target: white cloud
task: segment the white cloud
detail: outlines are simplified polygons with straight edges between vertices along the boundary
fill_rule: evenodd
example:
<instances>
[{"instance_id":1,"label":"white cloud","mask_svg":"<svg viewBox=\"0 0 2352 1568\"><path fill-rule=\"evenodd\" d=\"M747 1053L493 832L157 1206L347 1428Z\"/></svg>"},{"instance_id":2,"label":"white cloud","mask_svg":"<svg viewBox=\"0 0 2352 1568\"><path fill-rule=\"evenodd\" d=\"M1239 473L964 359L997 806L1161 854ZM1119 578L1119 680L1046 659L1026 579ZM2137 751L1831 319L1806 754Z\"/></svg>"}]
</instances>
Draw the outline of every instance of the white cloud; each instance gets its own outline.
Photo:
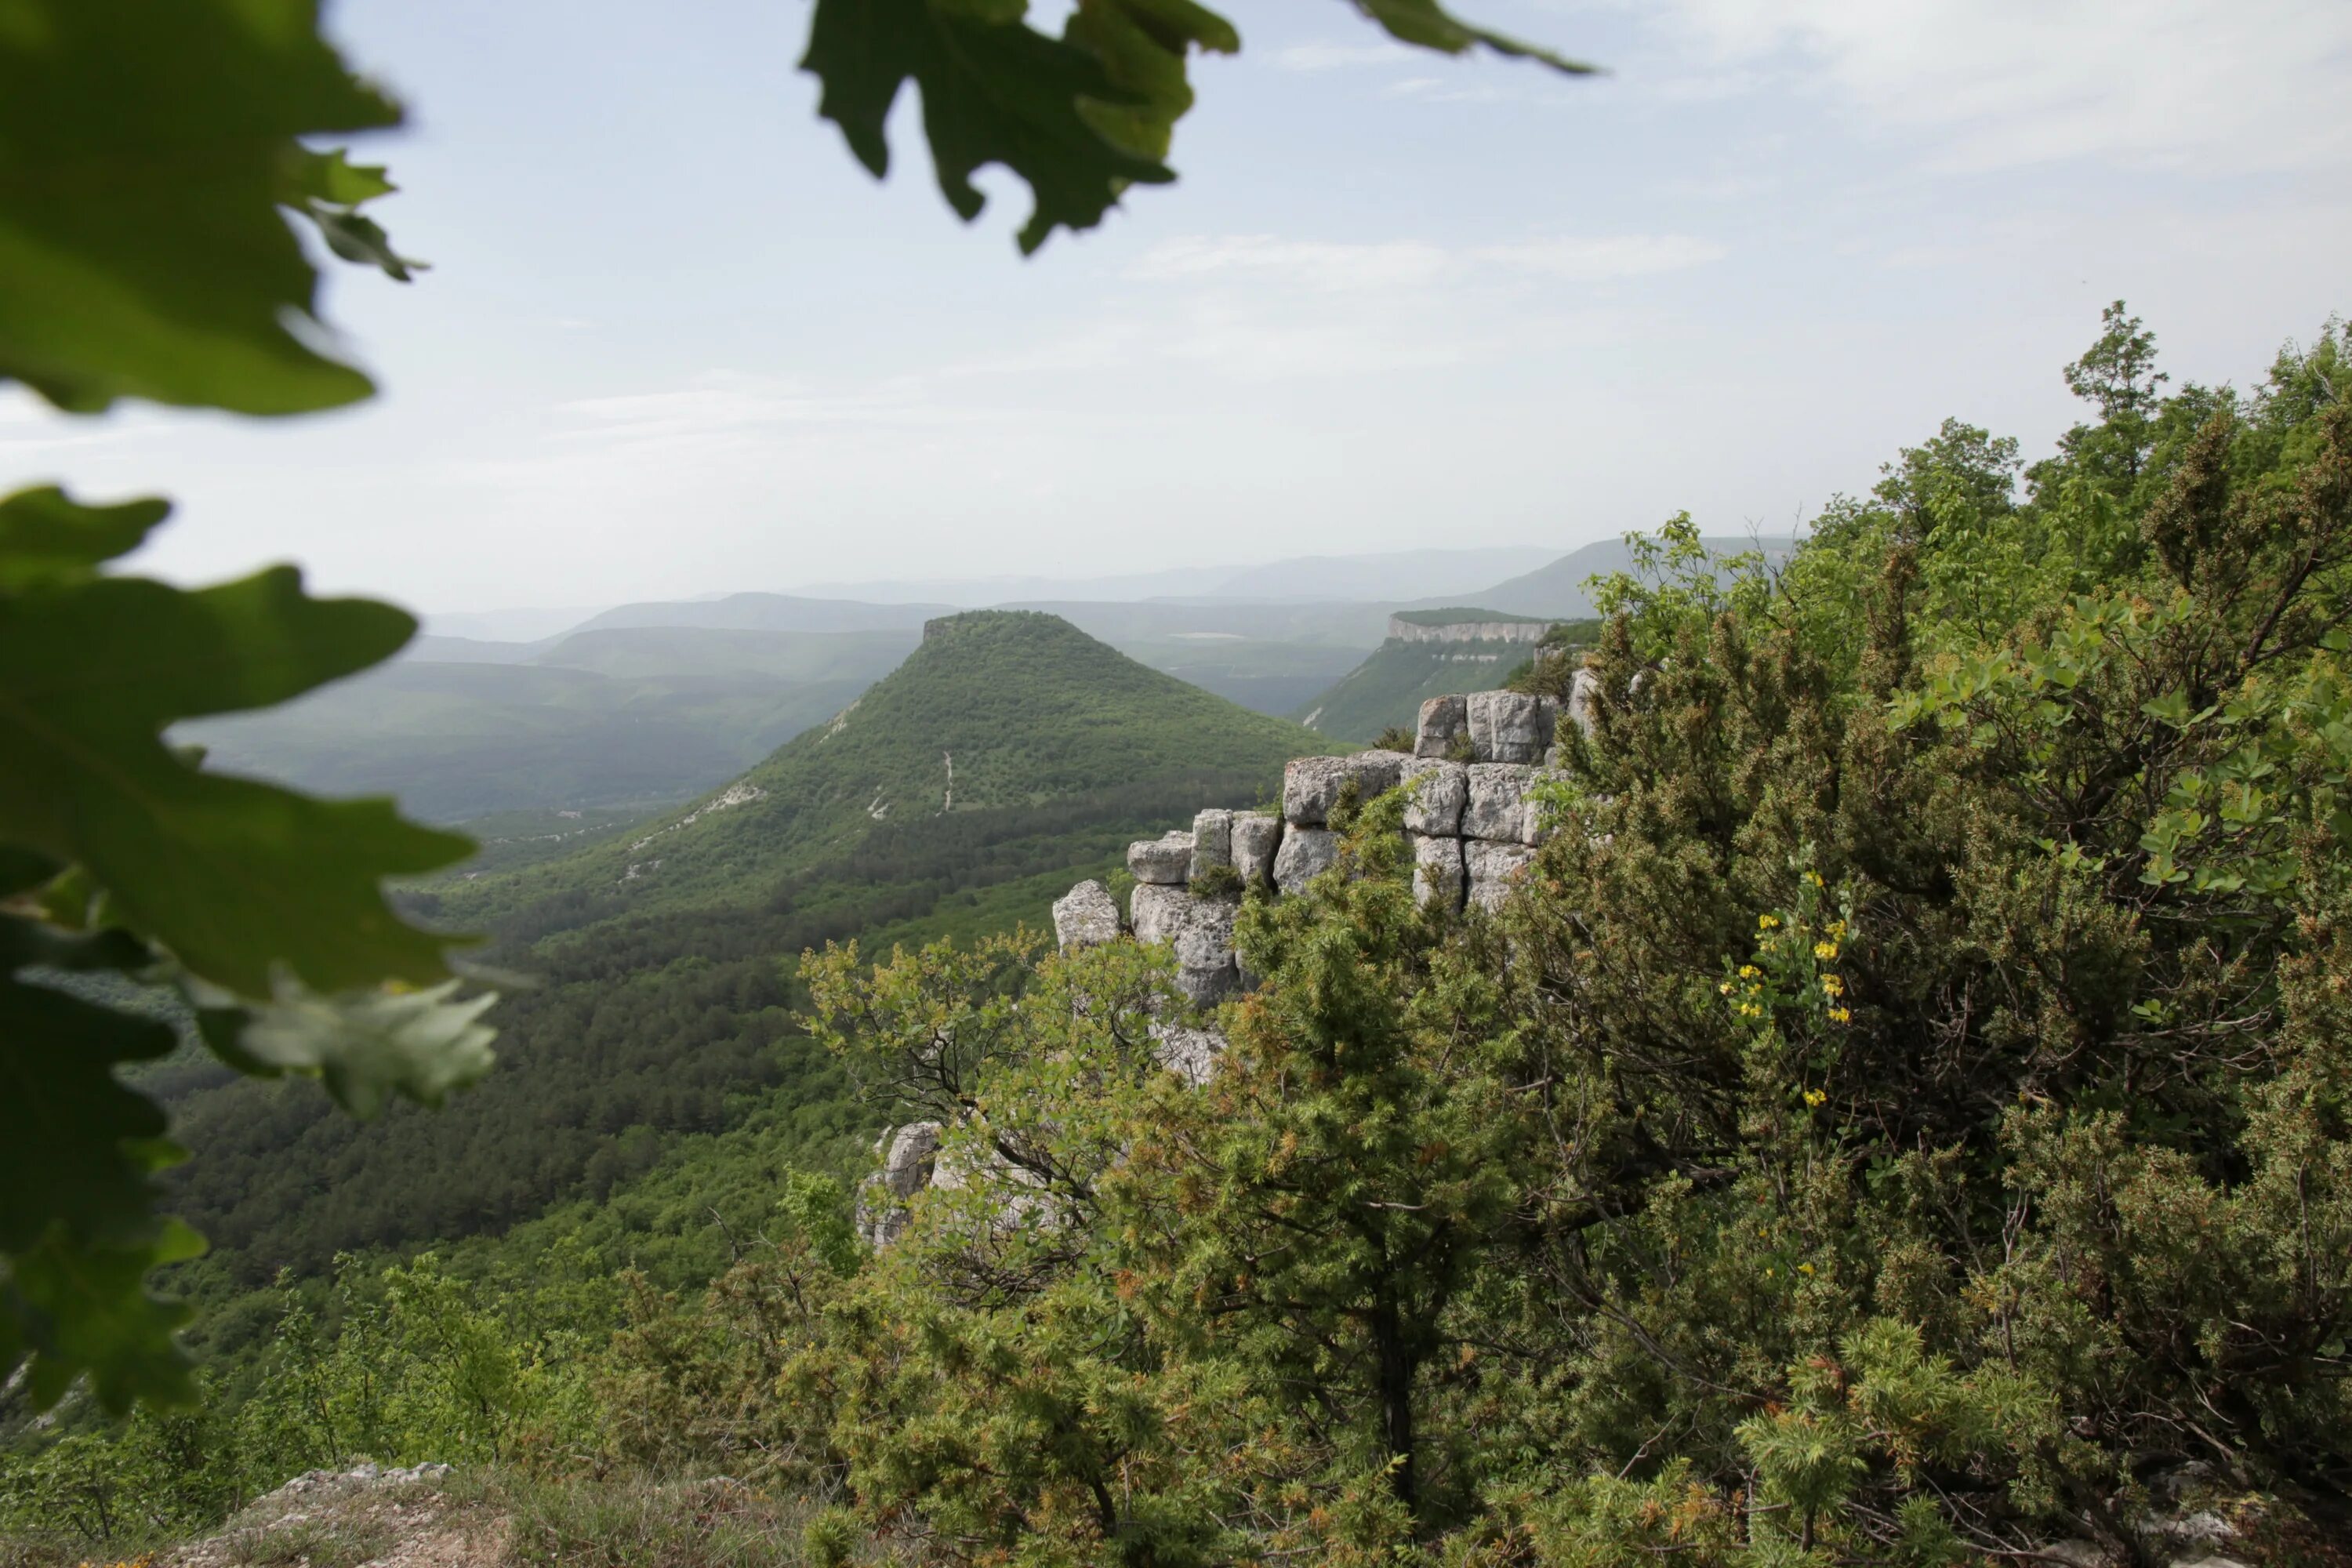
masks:
<instances>
[{"instance_id":1,"label":"white cloud","mask_svg":"<svg viewBox=\"0 0 2352 1568\"><path fill-rule=\"evenodd\" d=\"M2143 0L2131 7L2091 0L1675 0L1675 25L1726 62L1780 68L1874 123L1934 138L1933 164L1973 173L2078 158L2213 174L2330 166L2352 159L2352 116L2345 113L2346 72L2352 64L2352 6L2336 0Z\"/></svg>"},{"instance_id":2,"label":"white cloud","mask_svg":"<svg viewBox=\"0 0 2352 1568\"><path fill-rule=\"evenodd\" d=\"M1685 268L1719 259L1727 253L1718 243L1691 236L1670 235L1562 236L1454 249L1414 240L1359 243L1289 240L1269 236L1187 237L1169 240L1148 250L1128 271L1129 278L1145 281L1253 278L1326 292L1424 287L1446 279L1458 281L1481 272L1503 271L1577 281L1621 279Z\"/></svg>"},{"instance_id":3,"label":"white cloud","mask_svg":"<svg viewBox=\"0 0 2352 1568\"><path fill-rule=\"evenodd\" d=\"M1130 279L1160 281L1219 274L1253 276L1327 290L1384 288L1427 283L1446 270L1451 257L1444 247L1420 241L1351 243L1287 240L1266 235L1177 237L1154 246L1128 270Z\"/></svg>"},{"instance_id":4,"label":"white cloud","mask_svg":"<svg viewBox=\"0 0 2352 1568\"><path fill-rule=\"evenodd\" d=\"M1686 268L1721 259L1727 253L1721 244L1683 235L1632 235L1591 237L1563 237L1480 247L1468 253L1475 260L1570 281L1595 281L1626 279Z\"/></svg>"},{"instance_id":5,"label":"white cloud","mask_svg":"<svg viewBox=\"0 0 2352 1568\"><path fill-rule=\"evenodd\" d=\"M1296 72L1319 72L1354 68L1392 65L1417 58L1413 52L1393 43L1344 44L1319 41L1293 46L1277 50L1268 57L1275 68Z\"/></svg>"}]
</instances>

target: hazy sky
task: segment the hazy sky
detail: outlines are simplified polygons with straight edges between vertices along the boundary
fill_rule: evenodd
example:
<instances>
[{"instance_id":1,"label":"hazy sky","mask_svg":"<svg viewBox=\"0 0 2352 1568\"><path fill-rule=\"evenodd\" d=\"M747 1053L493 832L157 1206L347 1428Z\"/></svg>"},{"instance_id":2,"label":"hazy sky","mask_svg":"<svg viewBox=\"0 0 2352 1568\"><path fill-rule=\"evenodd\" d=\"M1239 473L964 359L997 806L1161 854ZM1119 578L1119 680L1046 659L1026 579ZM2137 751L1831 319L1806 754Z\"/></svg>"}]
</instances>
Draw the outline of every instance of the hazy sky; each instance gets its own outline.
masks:
<instances>
[{"instance_id":1,"label":"hazy sky","mask_svg":"<svg viewBox=\"0 0 2352 1568\"><path fill-rule=\"evenodd\" d=\"M959 225L933 189L908 91L893 122L898 166L877 186L813 114L814 82L794 70L808 16L799 0L343 0L329 15L354 59L406 97L413 129L367 144L404 187L379 209L399 245L435 266L412 288L341 268L328 305L385 394L357 411L274 424L150 412L72 423L0 395L0 483L60 479L87 495L163 490L184 507L143 565L184 579L294 558L325 588L373 591L429 609L598 603L861 577L1114 571L1429 544L1578 544L1690 509L1711 531L1780 531L1955 413L2042 447L2074 415L2057 372L2095 333L2099 304L2124 295L2157 331L2175 376L2247 382L2276 348L2352 305L2352 5L2339 0L1661 0L1657 5L1456 0L1464 13L1609 65L1608 80L1574 81L1501 59L1450 60L1388 47L1339 0L1234 0L1245 53L1198 68L1199 108L1178 129L1176 187L1136 191L1104 228L1020 260L1012 243L1027 192L998 172L982 219Z\"/></svg>"}]
</instances>

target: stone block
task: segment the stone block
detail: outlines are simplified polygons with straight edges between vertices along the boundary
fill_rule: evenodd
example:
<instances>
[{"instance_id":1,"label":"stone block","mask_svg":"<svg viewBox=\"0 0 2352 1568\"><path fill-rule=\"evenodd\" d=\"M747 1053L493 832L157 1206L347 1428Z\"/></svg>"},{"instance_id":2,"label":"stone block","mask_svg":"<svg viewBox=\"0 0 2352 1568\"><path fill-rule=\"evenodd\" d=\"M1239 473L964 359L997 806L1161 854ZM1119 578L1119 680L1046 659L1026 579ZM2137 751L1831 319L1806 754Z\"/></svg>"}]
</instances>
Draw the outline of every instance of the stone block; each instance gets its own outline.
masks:
<instances>
[{"instance_id":1,"label":"stone block","mask_svg":"<svg viewBox=\"0 0 2352 1568\"><path fill-rule=\"evenodd\" d=\"M1215 1061L1229 1046L1226 1037L1215 1029L1185 1027L1154 1022L1150 1027L1153 1054L1163 1068L1195 1086L1205 1083L1213 1070Z\"/></svg>"},{"instance_id":2,"label":"stone block","mask_svg":"<svg viewBox=\"0 0 2352 1568\"><path fill-rule=\"evenodd\" d=\"M1452 752L1457 741L1467 730L1466 698L1461 695L1449 695L1428 699L1420 706L1414 751L1417 757L1444 758Z\"/></svg>"},{"instance_id":3,"label":"stone block","mask_svg":"<svg viewBox=\"0 0 2352 1568\"><path fill-rule=\"evenodd\" d=\"M1600 688L1598 675L1590 668L1580 668L1574 672L1566 706L1567 714L1581 731L1590 736L1594 723L1593 712Z\"/></svg>"},{"instance_id":4,"label":"stone block","mask_svg":"<svg viewBox=\"0 0 2352 1568\"><path fill-rule=\"evenodd\" d=\"M1281 892L1294 895L1303 890L1311 878L1330 868L1338 859L1338 834L1319 828L1293 826L1285 829L1273 872L1275 883Z\"/></svg>"},{"instance_id":5,"label":"stone block","mask_svg":"<svg viewBox=\"0 0 2352 1568\"><path fill-rule=\"evenodd\" d=\"M1465 888L1465 867L1463 840L1453 836L1411 835L1414 866L1414 892L1416 902L1425 907L1433 904L1448 910L1459 910L1463 904Z\"/></svg>"},{"instance_id":6,"label":"stone block","mask_svg":"<svg viewBox=\"0 0 2352 1568\"><path fill-rule=\"evenodd\" d=\"M1468 728L1476 762L1533 763L1538 760L1552 742L1558 707L1552 700L1505 690L1471 693L1467 699Z\"/></svg>"},{"instance_id":7,"label":"stone block","mask_svg":"<svg viewBox=\"0 0 2352 1568\"><path fill-rule=\"evenodd\" d=\"M1534 859L1537 851L1524 845L1467 840L1464 844L1468 903L1490 911L1500 907L1517 881Z\"/></svg>"},{"instance_id":8,"label":"stone block","mask_svg":"<svg viewBox=\"0 0 2352 1568\"><path fill-rule=\"evenodd\" d=\"M1099 880L1089 879L1079 882L1051 908L1058 945L1066 951L1106 943L1117 939L1121 930L1118 905Z\"/></svg>"},{"instance_id":9,"label":"stone block","mask_svg":"<svg viewBox=\"0 0 2352 1568\"><path fill-rule=\"evenodd\" d=\"M1192 834L1178 830L1164 835L1160 839L1138 841L1129 845L1126 858L1129 869L1141 884L1180 885L1189 880L1193 847Z\"/></svg>"},{"instance_id":10,"label":"stone block","mask_svg":"<svg viewBox=\"0 0 2352 1568\"><path fill-rule=\"evenodd\" d=\"M1129 926L1137 941L1147 943L1175 941L1190 918L1192 906L1196 902L1181 886L1153 883L1139 883L1130 896Z\"/></svg>"},{"instance_id":11,"label":"stone block","mask_svg":"<svg viewBox=\"0 0 2352 1568\"><path fill-rule=\"evenodd\" d=\"M1401 781L1409 793L1402 824L1409 833L1451 837L1459 836L1467 795L1468 771L1463 763L1429 757L1414 757L1402 767Z\"/></svg>"},{"instance_id":12,"label":"stone block","mask_svg":"<svg viewBox=\"0 0 2352 1568\"><path fill-rule=\"evenodd\" d=\"M1244 889L1270 889L1276 853L1285 826L1277 815L1254 813L1235 813L1230 826L1230 845L1234 866L1241 876Z\"/></svg>"},{"instance_id":13,"label":"stone block","mask_svg":"<svg viewBox=\"0 0 2352 1568\"><path fill-rule=\"evenodd\" d=\"M1282 816L1291 826L1318 827L1328 826L1333 809L1350 787L1359 805L1397 785L1403 764L1412 760L1401 752L1370 751L1348 757L1311 757L1293 759L1286 767Z\"/></svg>"},{"instance_id":14,"label":"stone block","mask_svg":"<svg viewBox=\"0 0 2352 1568\"><path fill-rule=\"evenodd\" d=\"M1195 879L1210 869L1232 865L1231 831L1235 814L1231 810L1213 808L1202 811L1195 817L1192 831L1193 847L1190 862L1189 876Z\"/></svg>"},{"instance_id":15,"label":"stone block","mask_svg":"<svg viewBox=\"0 0 2352 1568\"><path fill-rule=\"evenodd\" d=\"M1524 843L1528 840L1531 806L1524 796L1536 773L1532 767L1515 763L1482 763L1468 765L1466 800L1460 829L1464 837L1502 843Z\"/></svg>"}]
</instances>

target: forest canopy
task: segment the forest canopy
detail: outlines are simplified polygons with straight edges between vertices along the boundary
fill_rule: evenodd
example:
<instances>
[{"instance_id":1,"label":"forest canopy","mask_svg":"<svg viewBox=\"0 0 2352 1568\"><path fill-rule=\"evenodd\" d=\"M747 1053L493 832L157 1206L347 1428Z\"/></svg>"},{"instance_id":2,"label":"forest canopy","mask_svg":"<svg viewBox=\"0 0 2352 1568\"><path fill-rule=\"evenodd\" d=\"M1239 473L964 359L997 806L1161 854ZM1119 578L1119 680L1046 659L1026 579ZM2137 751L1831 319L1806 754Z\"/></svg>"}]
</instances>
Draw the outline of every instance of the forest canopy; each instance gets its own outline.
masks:
<instances>
[{"instance_id":1,"label":"forest canopy","mask_svg":"<svg viewBox=\"0 0 2352 1568\"><path fill-rule=\"evenodd\" d=\"M877 955L840 945L803 960L809 1024L888 1120L944 1121L943 1182L910 1200L905 1234L876 1255L844 1243L848 1195L811 1175L785 1183L764 1240L704 1293L590 1289L549 1270L439 1309L429 1261L339 1289L385 1304L351 1356L398 1359L422 1312L453 1312L517 1369L496 1420L419 1415L367 1428L378 1458L600 1452L599 1463L756 1477L830 1505L810 1535L820 1558L869 1531L918 1561L1028 1563L1942 1563L2075 1549L2136 1561L2161 1509L2187 1500L2223 1510L2248 1554L2320 1563L2346 1521L2352 1322L2352 340L2334 322L2245 391L2162 381L2147 331L2118 304L2069 377L2088 410L2046 460L1957 419L1887 464L1870 492L1833 502L1785 563L1712 561L1680 520L1646 542L1643 571L1604 584L1592 733L1567 727L1548 845L1499 915L1416 907L1392 795L1360 812L1341 864L1303 897L1244 904L1238 944L1260 987L1221 1016L1231 1046L1197 1088L1157 1065L1150 1026L1171 1006L1164 956L1128 942L1062 955L1019 933ZM233 1493L255 1437L225 1405L192 1452ZM263 1387L349 1376L306 1330L271 1348Z\"/></svg>"}]
</instances>

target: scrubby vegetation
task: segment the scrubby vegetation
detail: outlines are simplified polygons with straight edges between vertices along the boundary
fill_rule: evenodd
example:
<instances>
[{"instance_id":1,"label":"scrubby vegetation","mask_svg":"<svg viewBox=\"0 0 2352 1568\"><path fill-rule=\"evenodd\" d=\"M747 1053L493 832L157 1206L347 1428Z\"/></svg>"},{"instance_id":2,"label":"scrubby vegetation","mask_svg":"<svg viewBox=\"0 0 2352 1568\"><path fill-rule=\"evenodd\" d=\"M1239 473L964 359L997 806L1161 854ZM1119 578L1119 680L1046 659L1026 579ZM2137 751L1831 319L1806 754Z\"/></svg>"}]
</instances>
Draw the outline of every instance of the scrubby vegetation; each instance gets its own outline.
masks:
<instances>
[{"instance_id":1,"label":"scrubby vegetation","mask_svg":"<svg viewBox=\"0 0 2352 1568\"><path fill-rule=\"evenodd\" d=\"M2194 1502L2237 1528L2244 1561L2333 1564L2352 1528L2352 345L2341 326L2282 356L2252 393L2160 384L2147 334L2118 308L2071 378L2096 410L2045 463L1956 420L1825 516L1791 559L1723 572L1682 522L1652 542L1648 574L1603 584L1593 736L1569 734L1551 841L1501 914L1455 919L1414 907L1393 796L1360 803L1341 869L1300 898L1244 903L1238 941L1262 987L1225 1013L1232 1047L1200 1089L1158 1068L1150 1027L1164 961L1129 943L1064 956L1006 935L893 953L835 945L799 966L805 1028L880 1119L947 1121L946 1183L914 1198L905 1236L877 1256L851 1244L843 1192L779 1170L710 1279L615 1276L609 1258L483 1252L464 1291L430 1258L344 1270L327 1295L289 1294L243 1398L196 1419L178 1475L268 1475L247 1426L377 1458L477 1458L550 1476L725 1474L805 1500L813 1552L865 1540L915 1562L1943 1564L2051 1554L2161 1562L2150 1519ZM23 1449L5 1471L16 1498L68 1460L134 1479L163 1416ZM122 1511L217 1508L257 1481L228 1479L184 1506L126 1479Z\"/></svg>"}]
</instances>

